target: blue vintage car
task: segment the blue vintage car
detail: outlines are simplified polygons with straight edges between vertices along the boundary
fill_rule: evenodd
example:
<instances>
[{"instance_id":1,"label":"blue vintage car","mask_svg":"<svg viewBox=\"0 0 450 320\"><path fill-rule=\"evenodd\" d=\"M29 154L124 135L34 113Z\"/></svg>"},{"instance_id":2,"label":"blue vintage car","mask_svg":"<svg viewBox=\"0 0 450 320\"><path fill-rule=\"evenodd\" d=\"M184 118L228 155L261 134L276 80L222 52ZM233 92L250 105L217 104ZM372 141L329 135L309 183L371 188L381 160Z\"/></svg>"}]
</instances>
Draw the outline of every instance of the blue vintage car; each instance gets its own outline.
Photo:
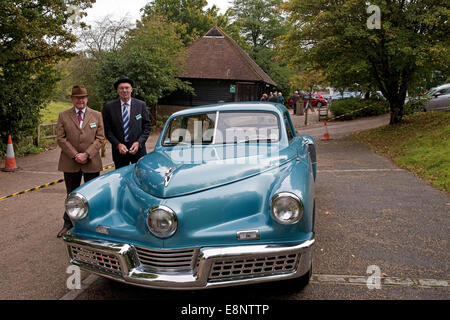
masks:
<instances>
[{"instance_id":1,"label":"blue vintage car","mask_svg":"<svg viewBox=\"0 0 450 320\"><path fill-rule=\"evenodd\" d=\"M211 105L193 108L174 113L167 121L157 142L154 151L140 159L137 163L105 174L81 186L66 198L66 210L74 223L74 228L64 236L71 263L98 275L138 286L169 289L197 289L255 283L287 279L303 286L308 283L312 270L312 249L314 244L316 155L314 140L309 136L298 134L294 129L288 110L280 104L248 102Z\"/></svg>"}]
</instances>

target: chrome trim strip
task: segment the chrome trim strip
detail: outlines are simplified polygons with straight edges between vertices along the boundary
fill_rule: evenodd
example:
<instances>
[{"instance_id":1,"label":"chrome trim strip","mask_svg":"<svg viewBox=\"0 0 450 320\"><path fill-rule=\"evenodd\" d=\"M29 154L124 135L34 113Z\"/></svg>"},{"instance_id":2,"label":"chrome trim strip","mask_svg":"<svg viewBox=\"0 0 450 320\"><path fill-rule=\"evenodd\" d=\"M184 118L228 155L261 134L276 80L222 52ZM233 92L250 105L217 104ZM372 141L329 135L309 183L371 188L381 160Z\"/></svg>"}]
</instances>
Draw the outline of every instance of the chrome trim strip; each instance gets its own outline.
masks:
<instances>
[{"instance_id":1,"label":"chrome trim strip","mask_svg":"<svg viewBox=\"0 0 450 320\"><path fill-rule=\"evenodd\" d=\"M68 249L71 263L77 265L81 268L104 277L134 285L144 287L181 290L186 289L203 289L213 287L221 287L265 282L300 277L309 271L312 261L312 249L315 242L314 234L306 241L296 244L282 244L248 245L225 247L209 247L201 248L198 257L198 267L190 271L168 274L151 272L140 264L136 253L136 249L133 245L86 239L74 235L70 231L63 237L69 249L72 244L111 255L115 255L120 262L122 274L118 275L97 269L93 266L75 260L70 250ZM273 275L264 275L257 277L241 279L231 279L208 281L210 271L214 262L232 259L262 257L270 255L288 255L290 254L299 254L299 259L293 272Z\"/></svg>"},{"instance_id":2,"label":"chrome trim strip","mask_svg":"<svg viewBox=\"0 0 450 320\"><path fill-rule=\"evenodd\" d=\"M216 111L215 128L214 126L213 138L212 145L215 145L216 139L217 128L219 119L219 111Z\"/></svg>"}]
</instances>

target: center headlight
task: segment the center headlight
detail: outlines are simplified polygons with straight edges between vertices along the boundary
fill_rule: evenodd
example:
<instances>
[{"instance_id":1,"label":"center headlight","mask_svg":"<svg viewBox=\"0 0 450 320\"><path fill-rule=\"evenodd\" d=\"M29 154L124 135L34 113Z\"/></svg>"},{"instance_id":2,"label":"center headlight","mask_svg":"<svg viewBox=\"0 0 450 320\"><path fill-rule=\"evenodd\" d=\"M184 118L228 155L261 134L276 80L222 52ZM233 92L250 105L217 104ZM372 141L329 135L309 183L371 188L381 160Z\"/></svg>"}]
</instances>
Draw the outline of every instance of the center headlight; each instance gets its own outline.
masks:
<instances>
[{"instance_id":1,"label":"center headlight","mask_svg":"<svg viewBox=\"0 0 450 320\"><path fill-rule=\"evenodd\" d=\"M275 195L272 199L271 206L271 210L272 216L278 223L283 224L293 224L297 222L302 218L304 209L302 202L299 197L291 193L283 192Z\"/></svg>"},{"instance_id":2,"label":"center headlight","mask_svg":"<svg viewBox=\"0 0 450 320\"><path fill-rule=\"evenodd\" d=\"M78 193L71 193L66 199L65 203L66 211L69 217L73 220L79 220L83 219L87 215L89 208L88 202L86 198L82 195Z\"/></svg>"},{"instance_id":3,"label":"center headlight","mask_svg":"<svg viewBox=\"0 0 450 320\"><path fill-rule=\"evenodd\" d=\"M171 236L175 233L178 224L176 215L173 210L167 207L163 206L158 206L149 210L147 217L147 225L150 231L156 236L160 238L167 238Z\"/></svg>"}]
</instances>

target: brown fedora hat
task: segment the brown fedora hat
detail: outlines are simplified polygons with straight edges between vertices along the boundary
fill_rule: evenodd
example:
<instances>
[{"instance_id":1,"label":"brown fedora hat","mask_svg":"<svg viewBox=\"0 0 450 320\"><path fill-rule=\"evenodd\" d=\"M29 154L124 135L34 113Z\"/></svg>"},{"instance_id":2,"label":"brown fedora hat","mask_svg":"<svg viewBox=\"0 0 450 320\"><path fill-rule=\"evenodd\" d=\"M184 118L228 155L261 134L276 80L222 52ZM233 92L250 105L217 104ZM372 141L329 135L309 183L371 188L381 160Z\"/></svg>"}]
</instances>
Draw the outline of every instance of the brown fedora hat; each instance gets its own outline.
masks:
<instances>
[{"instance_id":1,"label":"brown fedora hat","mask_svg":"<svg viewBox=\"0 0 450 320\"><path fill-rule=\"evenodd\" d=\"M75 85L77 86L73 86L72 90L71 97L77 97L88 96L88 93L86 89L83 85Z\"/></svg>"}]
</instances>

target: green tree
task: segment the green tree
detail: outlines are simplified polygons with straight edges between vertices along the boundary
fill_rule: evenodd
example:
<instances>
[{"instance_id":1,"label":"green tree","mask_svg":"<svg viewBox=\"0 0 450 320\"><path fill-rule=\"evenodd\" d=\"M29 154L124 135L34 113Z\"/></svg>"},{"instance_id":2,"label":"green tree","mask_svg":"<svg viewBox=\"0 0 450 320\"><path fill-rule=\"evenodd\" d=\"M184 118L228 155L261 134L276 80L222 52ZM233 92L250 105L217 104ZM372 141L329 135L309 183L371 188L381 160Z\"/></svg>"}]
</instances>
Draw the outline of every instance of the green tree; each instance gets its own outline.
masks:
<instances>
[{"instance_id":1,"label":"green tree","mask_svg":"<svg viewBox=\"0 0 450 320\"><path fill-rule=\"evenodd\" d=\"M286 23L286 19L280 10L282 0L234 0L226 15L232 23L225 29L240 45L249 55L277 84L277 89L283 92L284 96L288 96L290 90L289 79L294 73L292 69L288 65L278 58L278 53L279 37L287 32L288 25Z\"/></svg>"},{"instance_id":2,"label":"green tree","mask_svg":"<svg viewBox=\"0 0 450 320\"><path fill-rule=\"evenodd\" d=\"M300 89L306 92L310 95L315 91L319 90L326 86L326 82L324 81L322 72L315 69L310 68L306 68L299 73L295 75L290 79L292 87Z\"/></svg>"},{"instance_id":3,"label":"green tree","mask_svg":"<svg viewBox=\"0 0 450 320\"><path fill-rule=\"evenodd\" d=\"M206 33L212 26L216 25L220 27L224 27L229 23L226 17L218 13L218 8L214 5L206 10L207 0L155 0L147 4L143 9L143 17L162 16L166 17L167 21L173 24L178 34L180 35L183 42L186 45L195 40Z\"/></svg>"},{"instance_id":4,"label":"green tree","mask_svg":"<svg viewBox=\"0 0 450 320\"><path fill-rule=\"evenodd\" d=\"M118 96L113 87L114 83L120 75L126 75L135 81L134 96L144 100L151 106L155 106L158 99L175 90L180 89L189 91L190 87L174 76L183 67L184 49L183 43L177 34L174 26L163 17L157 16L150 17L144 17L135 30L131 30L119 51L106 53L102 60L96 73L97 85L97 92L103 103Z\"/></svg>"},{"instance_id":5,"label":"green tree","mask_svg":"<svg viewBox=\"0 0 450 320\"><path fill-rule=\"evenodd\" d=\"M77 34L79 40L76 47L81 50L73 57L60 62L57 68L61 75L61 80L58 86L58 91L54 98L61 101L70 101L68 94L74 84L81 84L85 85L89 93L89 107L99 110L102 110L102 101L98 95L95 73L105 55L109 52L112 54L116 53L120 50L123 43L127 37L128 32L132 29L133 25L129 22L129 18L126 16L116 20L112 19L109 15L99 20L94 22L93 26L82 28Z\"/></svg>"},{"instance_id":6,"label":"green tree","mask_svg":"<svg viewBox=\"0 0 450 320\"><path fill-rule=\"evenodd\" d=\"M277 89L282 92L284 97L286 98L290 95L291 87L290 82L290 78L295 74L293 69L288 66L278 59L278 50L264 47L255 47L248 50L250 56L271 78L277 85Z\"/></svg>"},{"instance_id":7,"label":"green tree","mask_svg":"<svg viewBox=\"0 0 450 320\"><path fill-rule=\"evenodd\" d=\"M70 21L75 17L86 15L82 12L96 0L68 0L64 1L56 0L37 1L21 0L0 0L0 85L1 89L0 94L0 153L5 149L4 145L8 135L12 135L16 141L31 133L36 129L39 118L39 112L42 107L52 97L59 74L54 69L55 64L61 59L73 55L68 51L74 46L76 39L72 32Z\"/></svg>"},{"instance_id":8,"label":"green tree","mask_svg":"<svg viewBox=\"0 0 450 320\"><path fill-rule=\"evenodd\" d=\"M261 47L272 48L278 43L277 38L282 35L287 31L285 21L286 20L280 11L280 7L283 1L281 0L233 0L230 16L234 20L232 25L236 25L239 29L241 34L253 48L256 47Z\"/></svg>"},{"instance_id":9,"label":"green tree","mask_svg":"<svg viewBox=\"0 0 450 320\"><path fill-rule=\"evenodd\" d=\"M98 68L99 62L95 59L86 55L83 51L72 58L61 61L56 68L59 72L60 76L60 80L58 83L58 88L57 92L54 96L54 100L71 102L69 95L73 86L79 84L85 86L89 94L89 99L88 106L93 109L100 110L102 109L102 104L98 96L96 88L95 70Z\"/></svg>"},{"instance_id":10,"label":"green tree","mask_svg":"<svg viewBox=\"0 0 450 320\"><path fill-rule=\"evenodd\" d=\"M284 38L285 53L291 60L300 63L306 60L321 69L332 84L337 82L341 85L348 81L347 85L366 81L370 75L369 82L376 85L389 102L391 114L390 124L399 123L403 116L404 101L408 89L420 83L420 79L429 78L431 72L449 64L448 57L449 40L448 35L449 2L439 0L407 1L404 0L373 1L371 8L365 0L289 0L283 7L289 14L290 23L296 26Z\"/></svg>"}]
</instances>

